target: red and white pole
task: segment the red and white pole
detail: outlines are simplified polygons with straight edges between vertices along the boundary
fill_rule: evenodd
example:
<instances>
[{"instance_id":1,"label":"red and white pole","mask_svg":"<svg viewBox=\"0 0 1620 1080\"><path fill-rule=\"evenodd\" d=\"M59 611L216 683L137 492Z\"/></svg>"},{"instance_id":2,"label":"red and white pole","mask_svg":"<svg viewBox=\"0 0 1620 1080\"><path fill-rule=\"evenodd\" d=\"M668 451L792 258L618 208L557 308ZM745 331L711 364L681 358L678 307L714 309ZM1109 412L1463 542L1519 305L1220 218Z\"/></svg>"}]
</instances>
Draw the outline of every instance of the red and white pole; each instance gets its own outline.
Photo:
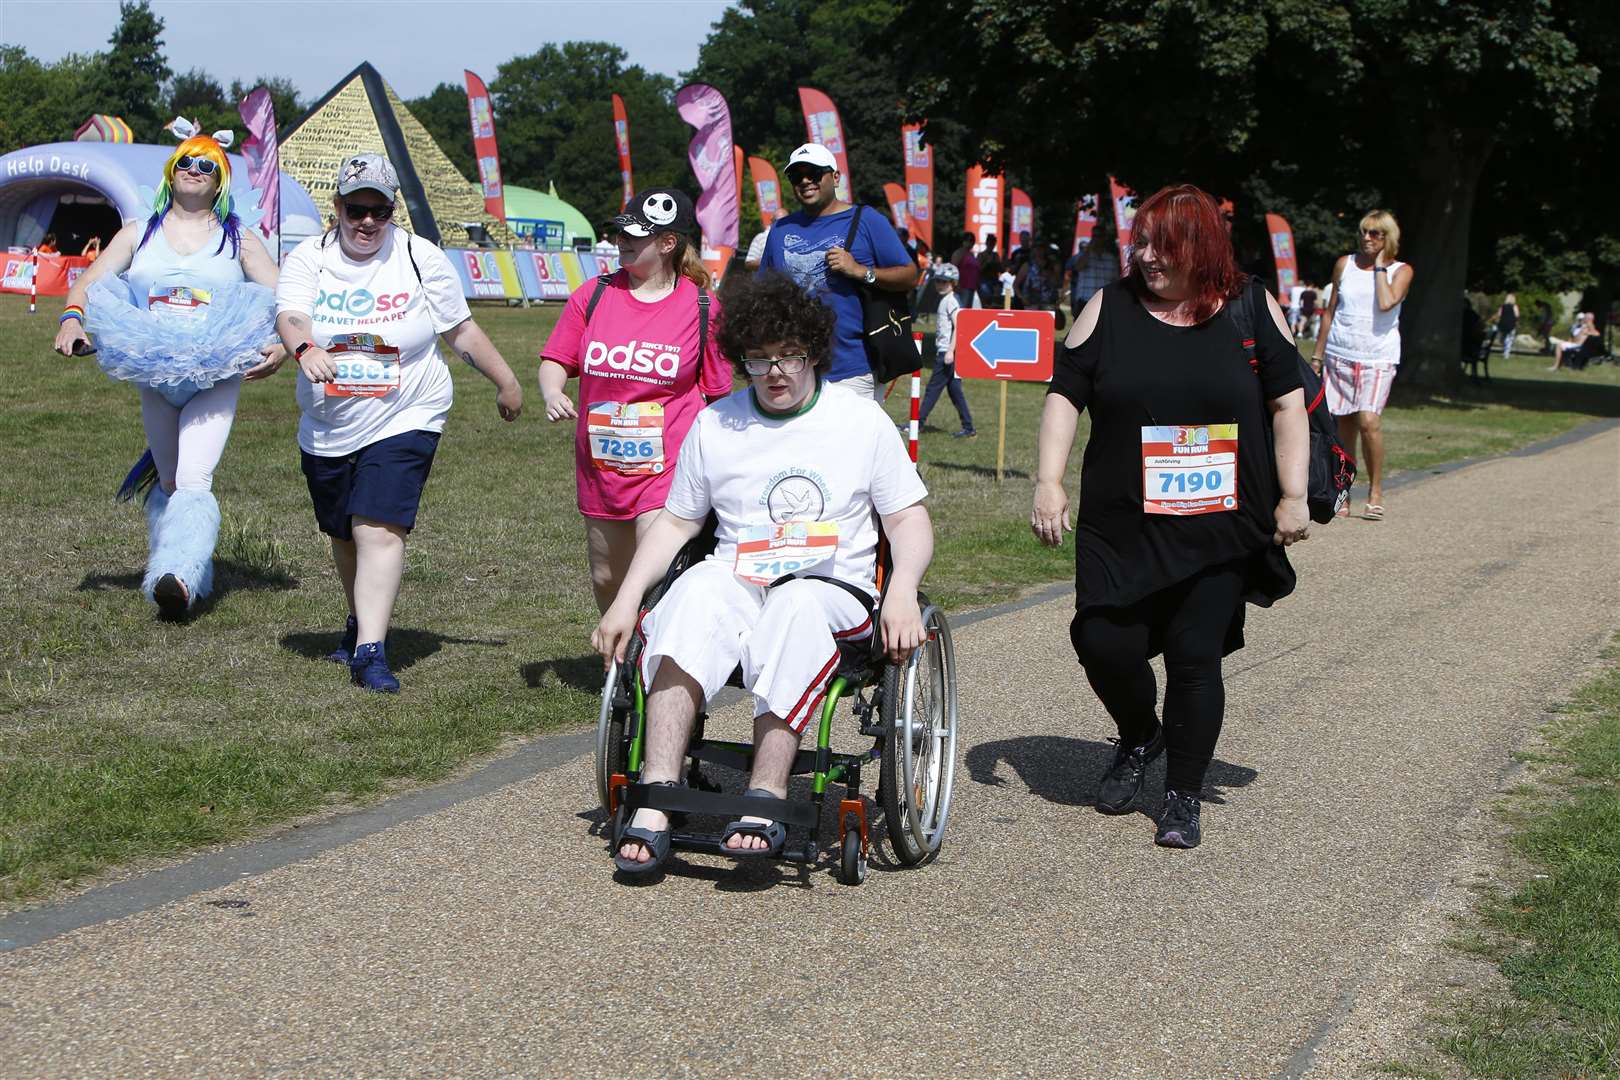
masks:
<instances>
[{"instance_id":1,"label":"red and white pole","mask_svg":"<svg viewBox=\"0 0 1620 1080\"><path fill-rule=\"evenodd\" d=\"M911 375L911 385L909 443L908 447L911 460L915 463L918 459L918 445L920 426L921 383L920 367ZM923 344L923 334L915 331L913 338L920 360Z\"/></svg>"},{"instance_id":2,"label":"red and white pole","mask_svg":"<svg viewBox=\"0 0 1620 1080\"><path fill-rule=\"evenodd\" d=\"M37 251L30 254L31 274L29 308L30 315L36 313L38 268L38 258Z\"/></svg>"}]
</instances>

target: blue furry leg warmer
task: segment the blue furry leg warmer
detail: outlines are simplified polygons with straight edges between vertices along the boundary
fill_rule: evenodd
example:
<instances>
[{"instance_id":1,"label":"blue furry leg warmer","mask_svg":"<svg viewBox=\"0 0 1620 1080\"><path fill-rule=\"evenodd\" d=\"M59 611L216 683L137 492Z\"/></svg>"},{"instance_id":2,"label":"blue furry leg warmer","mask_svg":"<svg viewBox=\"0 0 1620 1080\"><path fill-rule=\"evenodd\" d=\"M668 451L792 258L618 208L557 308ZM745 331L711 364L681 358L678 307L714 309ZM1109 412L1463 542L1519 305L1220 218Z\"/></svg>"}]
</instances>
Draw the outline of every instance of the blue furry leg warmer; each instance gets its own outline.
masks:
<instances>
[{"instance_id":1,"label":"blue furry leg warmer","mask_svg":"<svg viewBox=\"0 0 1620 1080\"><path fill-rule=\"evenodd\" d=\"M142 585L143 594L152 601L155 585L165 574L173 574L185 585L191 606L211 593L213 581L213 558L220 526L220 513L217 501L209 490L183 489L166 496L159 488L148 500L146 508L149 523L151 544L148 564Z\"/></svg>"}]
</instances>

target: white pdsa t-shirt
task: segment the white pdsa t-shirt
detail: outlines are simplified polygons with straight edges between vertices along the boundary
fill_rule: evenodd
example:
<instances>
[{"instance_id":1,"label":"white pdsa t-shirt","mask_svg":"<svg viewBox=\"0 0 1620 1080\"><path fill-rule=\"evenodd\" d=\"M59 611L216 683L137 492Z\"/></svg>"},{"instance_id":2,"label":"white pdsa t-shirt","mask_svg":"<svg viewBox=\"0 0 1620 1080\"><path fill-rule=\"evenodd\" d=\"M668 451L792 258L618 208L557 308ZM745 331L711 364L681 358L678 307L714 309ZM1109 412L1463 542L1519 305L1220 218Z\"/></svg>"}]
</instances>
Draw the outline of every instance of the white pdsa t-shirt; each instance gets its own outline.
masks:
<instances>
[{"instance_id":1,"label":"white pdsa t-shirt","mask_svg":"<svg viewBox=\"0 0 1620 1080\"><path fill-rule=\"evenodd\" d=\"M381 358L397 364L377 367L383 374L363 393L334 394L334 384L313 384L297 373L297 398L302 414L298 436L301 449L316 456L343 457L381 440L413 430L442 431L453 397L452 378L436 348L436 337L471 317L459 279L445 254L435 245L394 226L376 256L359 263L345 256L335 235L308 237L283 260L277 291L277 312L298 312L312 318L314 341L326 348L336 335L371 335Z\"/></svg>"},{"instance_id":2,"label":"white pdsa t-shirt","mask_svg":"<svg viewBox=\"0 0 1620 1080\"><path fill-rule=\"evenodd\" d=\"M711 558L726 563L745 581L762 585L788 575L832 577L875 593L877 515L893 514L924 499L928 493L893 424L879 404L838 384L823 382L813 405L806 412L782 419L761 411L747 387L721 399L699 413L680 450L665 509L682 518L701 521L712 509L718 518L717 547Z\"/></svg>"}]
</instances>

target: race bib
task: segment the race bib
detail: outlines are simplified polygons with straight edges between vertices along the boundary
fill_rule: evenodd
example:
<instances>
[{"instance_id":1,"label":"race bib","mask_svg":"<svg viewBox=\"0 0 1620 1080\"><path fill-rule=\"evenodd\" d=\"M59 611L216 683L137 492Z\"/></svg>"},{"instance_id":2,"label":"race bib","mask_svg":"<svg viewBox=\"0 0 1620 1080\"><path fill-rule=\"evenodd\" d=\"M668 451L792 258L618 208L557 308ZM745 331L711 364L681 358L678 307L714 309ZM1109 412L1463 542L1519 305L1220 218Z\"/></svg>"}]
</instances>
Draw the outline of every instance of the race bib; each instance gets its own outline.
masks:
<instances>
[{"instance_id":1,"label":"race bib","mask_svg":"<svg viewBox=\"0 0 1620 1080\"><path fill-rule=\"evenodd\" d=\"M739 578L751 584L765 586L782 577L799 572L832 558L838 547L838 524L830 521L814 521L759 525L744 528L738 540L734 571Z\"/></svg>"},{"instance_id":2,"label":"race bib","mask_svg":"<svg viewBox=\"0 0 1620 1080\"><path fill-rule=\"evenodd\" d=\"M586 421L592 461L596 468L626 476L660 474L665 471L663 404L656 402L600 402L588 405Z\"/></svg>"},{"instance_id":3,"label":"race bib","mask_svg":"<svg viewBox=\"0 0 1620 1080\"><path fill-rule=\"evenodd\" d=\"M356 333L334 336L327 348L334 360L336 371L334 381L325 384L325 395L332 397L382 397L396 390L400 384L399 350L374 334Z\"/></svg>"},{"instance_id":4,"label":"race bib","mask_svg":"<svg viewBox=\"0 0 1620 1080\"><path fill-rule=\"evenodd\" d=\"M149 292L148 307L152 314L166 320L187 321L200 317L211 300L211 294L206 290L181 286L168 287L155 287Z\"/></svg>"},{"instance_id":5,"label":"race bib","mask_svg":"<svg viewBox=\"0 0 1620 1080\"><path fill-rule=\"evenodd\" d=\"M1235 423L1197 426L1143 426L1142 431L1142 453L1144 513L1186 516L1230 511L1237 507L1237 469L1238 427Z\"/></svg>"}]
</instances>

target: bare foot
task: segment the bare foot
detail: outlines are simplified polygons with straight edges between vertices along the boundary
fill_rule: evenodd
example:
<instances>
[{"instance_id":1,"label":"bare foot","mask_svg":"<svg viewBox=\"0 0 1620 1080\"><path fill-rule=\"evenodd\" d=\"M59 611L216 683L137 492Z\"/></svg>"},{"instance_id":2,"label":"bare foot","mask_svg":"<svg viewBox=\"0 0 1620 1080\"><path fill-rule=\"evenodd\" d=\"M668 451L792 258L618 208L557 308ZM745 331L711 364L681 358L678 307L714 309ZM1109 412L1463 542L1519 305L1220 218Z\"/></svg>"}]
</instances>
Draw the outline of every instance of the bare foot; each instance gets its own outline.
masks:
<instances>
[{"instance_id":1,"label":"bare foot","mask_svg":"<svg viewBox=\"0 0 1620 1080\"><path fill-rule=\"evenodd\" d=\"M757 850L766 850L769 846L765 838L756 834L735 833L725 841L724 847L728 850L734 851ZM744 816L738 820L746 825L756 825L767 827L773 823L770 819L748 816Z\"/></svg>"},{"instance_id":2,"label":"bare foot","mask_svg":"<svg viewBox=\"0 0 1620 1080\"><path fill-rule=\"evenodd\" d=\"M668 829L669 823L667 815L661 811L641 807L631 819L631 827L642 828L657 832ZM652 853L644 842L634 839L630 839L622 843L618 853L626 860L641 863L649 862L653 857Z\"/></svg>"}]
</instances>

